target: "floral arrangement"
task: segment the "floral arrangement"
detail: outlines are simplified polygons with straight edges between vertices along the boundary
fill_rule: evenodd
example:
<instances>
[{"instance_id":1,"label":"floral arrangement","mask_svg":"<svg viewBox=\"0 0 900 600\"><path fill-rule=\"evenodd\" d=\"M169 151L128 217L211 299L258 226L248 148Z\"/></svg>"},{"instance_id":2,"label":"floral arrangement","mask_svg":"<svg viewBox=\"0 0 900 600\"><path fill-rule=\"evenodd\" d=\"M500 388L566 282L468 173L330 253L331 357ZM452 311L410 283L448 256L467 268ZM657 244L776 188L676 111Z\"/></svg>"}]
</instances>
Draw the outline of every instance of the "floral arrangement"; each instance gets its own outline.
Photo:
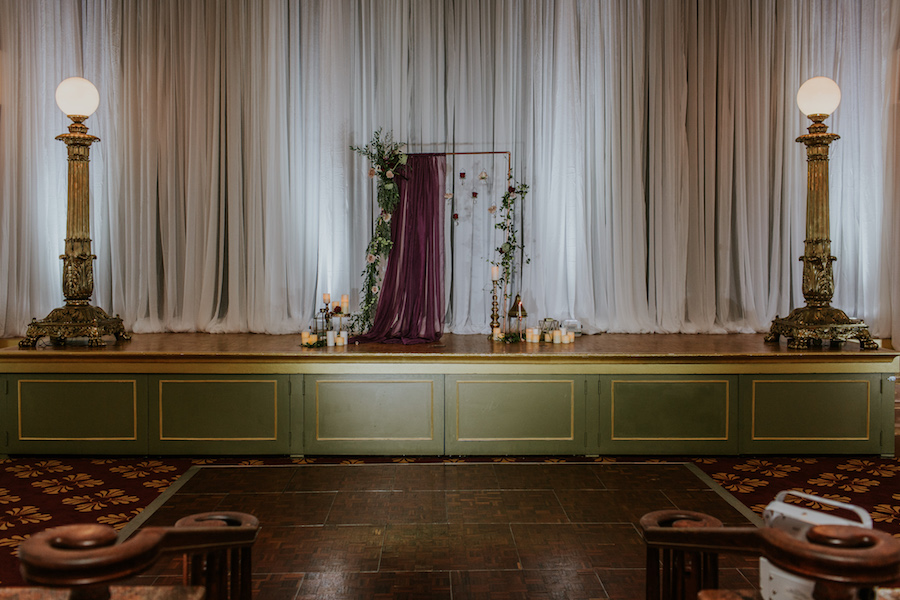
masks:
<instances>
[{"instance_id":1,"label":"floral arrangement","mask_svg":"<svg viewBox=\"0 0 900 600\"><path fill-rule=\"evenodd\" d=\"M393 245L390 223L391 216L400 200L398 181L407 162L406 143L394 142L392 132L382 135L382 130L378 128L369 144L363 147L350 146L352 150L368 158L371 164L368 172L369 178L377 178L377 204L381 210L375 222L373 235L367 247L366 266L362 274L364 278L363 291L359 314L354 317L351 323L353 330L362 332L367 331L372 327L379 294L382 272L382 260L387 258Z\"/></svg>"},{"instance_id":2,"label":"floral arrangement","mask_svg":"<svg viewBox=\"0 0 900 600\"><path fill-rule=\"evenodd\" d=\"M493 227L505 233L503 244L495 249L500 258L489 263L500 268L500 276L497 283L503 287L503 296L502 305L504 312L508 306L509 296L507 288L516 272L516 254L522 252L522 258L525 264L530 264L530 257L524 256L524 243L519 240L515 219L516 202L520 199L524 200L529 188L526 184L516 182L511 173L508 178L509 186L503 196L499 207L500 219ZM491 206L488 210L492 215L499 209L495 206Z\"/></svg>"}]
</instances>

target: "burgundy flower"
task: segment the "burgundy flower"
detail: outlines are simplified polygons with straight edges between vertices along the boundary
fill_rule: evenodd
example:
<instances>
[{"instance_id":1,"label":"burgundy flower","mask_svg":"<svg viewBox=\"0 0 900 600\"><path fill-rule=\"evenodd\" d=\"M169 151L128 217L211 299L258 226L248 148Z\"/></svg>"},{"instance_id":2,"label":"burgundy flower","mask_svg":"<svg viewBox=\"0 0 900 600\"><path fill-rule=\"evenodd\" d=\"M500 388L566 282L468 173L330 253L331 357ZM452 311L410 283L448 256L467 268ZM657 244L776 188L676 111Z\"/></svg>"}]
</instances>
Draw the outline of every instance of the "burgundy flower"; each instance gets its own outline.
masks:
<instances>
[{"instance_id":1,"label":"burgundy flower","mask_svg":"<svg viewBox=\"0 0 900 600\"><path fill-rule=\"evenodd\" d=\"M513 186L509 186L508 188L508 192L510 193L514 193L515 192L515 188Z\"/></svg>"},{"instance_id":2,"label":"burgundy flower","mask_svg":"<svg viewBox=\"0 0 900 600\"><path fill-rule=\"evenodd\" d=\"M460 172L459 175L460 179L464 179L466 178L466 174L463 170L463 172Z\"/></svg>"},{"instance_id":3,"label":"burgundy flower","mask_svg":"<svg viewBox=\"0 0 900 600\"><path fill-rule=\"evenodd\" d=\"M458 220L459 216L458 213L454 213L452 216L453 220Z\"/></svg>"},{"instance_id":4,"label":"burgundy flower","mask_svg":"<svg viewBox=\"0 0 900 600\"><path fill-rule=\"evenodd\" d=\"M472 197L475 198L479 197L478 196L478 192L473 191L472 193Z\"/></svg>"}]
</instances>

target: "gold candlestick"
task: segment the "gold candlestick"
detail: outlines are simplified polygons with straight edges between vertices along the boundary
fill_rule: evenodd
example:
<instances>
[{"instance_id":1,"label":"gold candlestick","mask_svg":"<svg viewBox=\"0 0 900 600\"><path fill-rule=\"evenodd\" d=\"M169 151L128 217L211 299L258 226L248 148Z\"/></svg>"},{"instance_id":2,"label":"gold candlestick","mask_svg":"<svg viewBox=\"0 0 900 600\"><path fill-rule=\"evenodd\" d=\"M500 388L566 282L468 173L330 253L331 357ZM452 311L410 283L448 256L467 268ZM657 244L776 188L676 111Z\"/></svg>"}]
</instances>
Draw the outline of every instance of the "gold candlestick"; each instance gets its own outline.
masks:
<instances>
[{"instance_id":1,"label":"gold candlestick","mask_svg":"<svg viewBox=\"0 0 900 600\"><path fill-rule=\"evenodd\" d=\"M57 345L64 344L68 338L87 337L89 346L105 346L102 335L114 335L117 340L131 340L130 335L126 332L121 317L111 317L101 308L90 305L93 288L92 262L96 257L91 252L89 180L89 151L92 143L99 141L98 137L89 134L84 122L96 109L100 97L91 83L81 78L70 78L61 83L57 91L57 103L73 122L68 128L69 133L59 135L56 139L64 142L68 149L68 191L65 254L59 257L63 260L63 277L62 284L66 305L53 310L44 320L33 319L28 326L25 338L18 343L21 348L34 347L41 337L47 336ZM87 93L87 104L79 96Z\"/></svg>"},{"instance_id":2,"label":"gold candlestick","mask_svg":"<svg viewBox=\"0 0 900 600\"><path fill-rule=\"evenodd\" d=\"M829 180L828 159L829 145L840 137L828 132L824 120L836 109L840 99L840 90L834 82L827 78L818 77L805 82L798 94L798 104L813 122L808 129L809 133L798 137L796 141L806 144L808 171L805 254L799 259L803 262L802 289L806 306L793 310L787 318L774 318L765 342L778 342L780 335L788 337L788 348L801 349L814 345L820 345L826 340L839 343L852 339L858 340L862 349L875 349L879 347L871 337L867 327L861 319L850 319L843 310L829 306L834 293L834 281L832 264L837 258L831 255L829 212Z\"/></svg>"}]
</instances>

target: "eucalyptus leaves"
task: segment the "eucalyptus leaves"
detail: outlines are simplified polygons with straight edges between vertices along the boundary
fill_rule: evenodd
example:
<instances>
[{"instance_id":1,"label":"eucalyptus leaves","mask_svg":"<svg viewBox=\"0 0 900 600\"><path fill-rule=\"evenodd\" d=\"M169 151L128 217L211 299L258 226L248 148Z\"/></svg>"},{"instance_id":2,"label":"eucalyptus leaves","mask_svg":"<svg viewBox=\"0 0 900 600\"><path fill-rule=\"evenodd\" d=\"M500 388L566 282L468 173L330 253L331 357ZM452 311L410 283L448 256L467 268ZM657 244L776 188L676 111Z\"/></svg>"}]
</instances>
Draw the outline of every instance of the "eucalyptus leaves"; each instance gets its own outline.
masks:
<instances>
[{"instance_id":1,"label":"eucalyptus leaves","mask_svg":"<svg viewBox=\"0 0 900 600\"><path fill-rule=\"evenodd\" d=\"M369 144L363 147L350 146L352 150L368 158L371 164L369 171L369 178L377 178L377 203L381 211L375 222L373 236L367 247L366 266L363 272L364 280L359 314L354 318L353 329L357 331L368 331L372 327L379 294L382 274L381 269L382 260L387 258L393 245L390 223L391 216L400 200L398 181L407 162L406 144L393 141L392 132L382 135L382 130L378 128Z\"/></svg>"},{"instance_id":2,"label":"eucalyptus leaves","mask_svg":"<svg viewBox=\"0 0 900 600\"><path fill-rule=\"evenodd\" d=\"M495 228L505 233L503 243L495 249L499 256L497 260L490 261L490 264L500 267L500 277L497 284L503 287L503 311L508 306L509 294L507 286L511 284L513 276L516 272L516 255L522 252L522 261L526 264L530 263L530 258L524 255L524 243L520 241L515 219L515 211L517 200L524 200L529 188L526 184L516 182L510 173L508 181L509 185L502 198L499 209L500 217L499 221L495 224Z\"/></svg>"}]
</instances>

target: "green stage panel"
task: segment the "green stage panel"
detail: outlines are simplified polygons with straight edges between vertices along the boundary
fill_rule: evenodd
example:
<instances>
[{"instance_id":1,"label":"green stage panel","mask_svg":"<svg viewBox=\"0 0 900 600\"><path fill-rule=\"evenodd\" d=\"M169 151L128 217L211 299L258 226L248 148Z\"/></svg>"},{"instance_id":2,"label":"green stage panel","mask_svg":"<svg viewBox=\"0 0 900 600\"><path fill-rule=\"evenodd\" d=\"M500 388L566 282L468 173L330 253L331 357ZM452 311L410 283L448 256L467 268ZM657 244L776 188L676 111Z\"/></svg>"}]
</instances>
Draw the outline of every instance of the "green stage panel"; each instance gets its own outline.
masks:
<instances>
[{"instance_id":1,"label":"green stage panel","mask_svg":"<svg viewBox=\"0 0 900 600\"><path fill-rule=\"evenodd\" d=\"M304 377L304 452L310 454L442 454L444 449L443 391L440 376L378 376L309 375Z\"/></svg>"},{"instance_id":2,"label":"green stage panel","mask_svg":"<svg viewBox=\"0 0 900 600\"><path fill-rule=\"evenodd\" d=\"M738 401L737 376L703 376L687 377L665 376L651 377L644 376L601 378L598 453L728 453L737 450Z\"/></svg>"},{"instance_id":3,"label":"green stage panel","mask_svg":"<svg viewBox=\"0 0 900 600\"><path fill-rule=\"evenodd\" d=\"M741 387L745 412L742 419L742 452L765 452L777 448L779 452L798 453L844 453L848 452L877 453L882 451L882 428L878 425L883 408L882 382L878 376L857 374L841 375L818 375L814 378L799 376L747 376ZM893 399L889 403L893 409Z\"/></svg>"},{"instance_id":4,"label":"green stage panel","mask_svg":"<svg viewBox=\"0 0 900 600\"><path fill-rule=\"evenodd\" d=\"M8 453L121 453L126 454L147 453L146 420L146 377L101 375L83 376L63 375L55 376L39 376L24 375L10 377L12 392L5 396L4 425L9 438Z\"/></svg>"},{"instance_id":5,"label":"green stage panel","mask_svg":"<svg viewBox=\"0 0 900 600\"><path fill-rule=\"evenodd\" d=\"M446 376L446 388L447 454L580 454L585 452L585 377L580 375L535 377L509 376L460 376Z\"/></svg>"},{"instance_id":6,"label":"green stage panel","mask_svg":"<svg viewBox=\"0 0 900 600\"><path fill-rule=\"evenodd\" d=\"M194 452L235 454L242 453L288 453L290 445L290 422L289 377L284 375L217 376L211 375L200 378L186 376L156 377L151 379L152 390L150 422L150 451L166 454Z\"/></svg>"}]
</instances>

